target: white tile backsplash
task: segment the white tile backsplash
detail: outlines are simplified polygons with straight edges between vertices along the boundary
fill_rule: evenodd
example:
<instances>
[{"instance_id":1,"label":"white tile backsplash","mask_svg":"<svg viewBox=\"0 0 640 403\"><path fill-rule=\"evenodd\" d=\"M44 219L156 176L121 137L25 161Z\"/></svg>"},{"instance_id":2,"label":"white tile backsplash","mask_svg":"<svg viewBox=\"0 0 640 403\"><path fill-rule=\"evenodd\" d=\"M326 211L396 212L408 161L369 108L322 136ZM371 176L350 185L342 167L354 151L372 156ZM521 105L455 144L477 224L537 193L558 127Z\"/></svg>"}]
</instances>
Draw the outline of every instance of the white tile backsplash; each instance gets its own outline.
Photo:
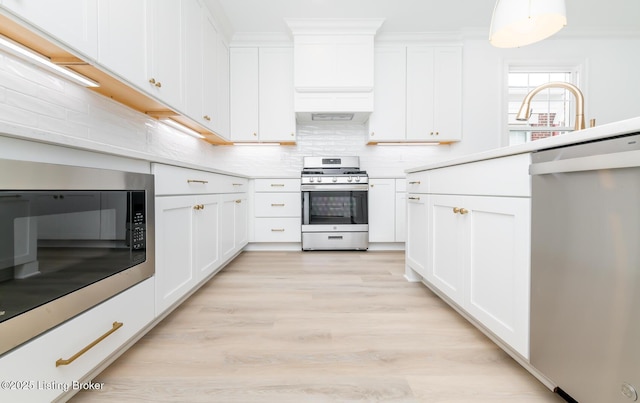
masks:
<instances>
[{"instance_id":1,"label":"white tile backsplash","mask_svg":"<svg viewBox=\"0 0 640 403\"><path fill-rule=\"evenodd\" d=\"M450 154L450 146L366 146L366 124L300 124L297 129L297 144L292 146L214 146L184 134L169 127L156 120L73 83L67 81L11 56L0 54L0 122L9 123L3 127L20 126L45 131L31 136L35 140L70 145L80 144L100 150L102 145L109 145L111 150L127 150L171 160L253 176L298 176L302 166L302 158L309 155L338 156L355 155L361 157L361 167L367 170L371 176L403 176L406 169L444 158Z\"/></svg>"}]
</instances>

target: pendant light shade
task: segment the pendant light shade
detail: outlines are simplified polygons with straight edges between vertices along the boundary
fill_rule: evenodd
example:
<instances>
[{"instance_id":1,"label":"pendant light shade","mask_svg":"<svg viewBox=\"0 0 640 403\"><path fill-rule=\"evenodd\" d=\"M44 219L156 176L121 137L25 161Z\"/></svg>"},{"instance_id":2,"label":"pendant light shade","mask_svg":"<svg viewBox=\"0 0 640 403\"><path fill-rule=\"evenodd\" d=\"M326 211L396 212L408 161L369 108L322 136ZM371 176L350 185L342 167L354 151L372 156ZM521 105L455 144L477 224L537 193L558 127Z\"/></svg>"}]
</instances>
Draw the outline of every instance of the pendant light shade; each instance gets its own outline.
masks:
<instances>
[{"instance_id":1,"label":"pendant light shade","mask_svg":"<svg viewBox=\"0 0 640 403\"><path fill-rule=\"evenodd\" d=\"M534 43L549 37L562 29L567 24L566 15L565 0L497 0L494 10L491 24L489 40L492 45L501 48L510 48L519 47Z\"/></svg>"}]
</instances>

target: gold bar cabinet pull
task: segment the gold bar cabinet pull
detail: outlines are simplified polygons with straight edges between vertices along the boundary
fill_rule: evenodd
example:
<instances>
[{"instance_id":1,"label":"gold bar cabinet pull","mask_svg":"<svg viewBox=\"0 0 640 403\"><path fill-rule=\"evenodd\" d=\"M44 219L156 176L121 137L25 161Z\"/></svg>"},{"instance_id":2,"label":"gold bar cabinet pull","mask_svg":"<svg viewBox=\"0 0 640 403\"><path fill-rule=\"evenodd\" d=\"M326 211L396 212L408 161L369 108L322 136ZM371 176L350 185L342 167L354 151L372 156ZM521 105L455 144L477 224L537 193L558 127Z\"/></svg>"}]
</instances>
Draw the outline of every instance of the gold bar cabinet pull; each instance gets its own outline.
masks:
<instances>
[{"instance_id":1,"label":"gold bar cabinet pull","mask_svg":"<svg viewBox=\"0 0 640 403\"><path fill-rule=\"evenodd\" d=\"M189 179L188 178L187 183L197 183L206 184L209 182L205 180L199 180Z\"/></svg>"},{"instance_id":2,"label":"gold bar cabinet pull","mask_svg":"<svg viewBox=\"0 0 640 403\"><path fill-rule=\"evenodd\" d=\"M101 336L99 337L81 350L68 359L63 359L61 358L56 361L56 367L70 364L85 353L103 340L123 326L123 322L113 322L112 328Z\"/></svg>"}]
</instances>

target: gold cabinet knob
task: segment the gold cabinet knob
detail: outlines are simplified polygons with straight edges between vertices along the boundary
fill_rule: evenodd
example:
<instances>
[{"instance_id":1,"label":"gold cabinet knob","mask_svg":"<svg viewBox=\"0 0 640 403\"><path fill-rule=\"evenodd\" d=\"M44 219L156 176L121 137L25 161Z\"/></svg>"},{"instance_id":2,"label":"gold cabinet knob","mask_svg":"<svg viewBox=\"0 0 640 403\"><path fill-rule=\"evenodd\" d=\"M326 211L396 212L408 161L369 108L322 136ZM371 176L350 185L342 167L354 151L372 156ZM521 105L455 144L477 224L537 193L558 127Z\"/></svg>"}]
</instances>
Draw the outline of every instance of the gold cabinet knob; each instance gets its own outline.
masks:
<instances>
[{"instance_id":1,"label":"gold cabinet knob","mask_svg":"<svg viewBox=\"0 0 640 403\"><path fill-rule=\"evenodd\" d=\"M257 136L257 132L256 134L254 131L253 136Z\"/></svg>"},{"instance_id":2,"label":"gold cabinet knob","mask_svg":"<svg viewBox=\"0 0 640 403\"><path fill-rule=\"evenodd\" d=\"M460 209L460 214L462 214L463 215L468 213L469 211L467 209L463 208Z\"/></svg>"},{"instance_id":3,"label":"gold cabinet knob","mask_svg":"<svg viewBox=\"0 0 640 403\"><path fill-rule=\"evenodd\" d=\"M235 199L235 203L240 203L243 201L241 199L237 199L236 201Z\"/></svg>"},{"instance_id":4,"label":"gold cabinet knob","mask_svg":"<svg viewBox=\"0 0 640 403\"><path fill-rule=\"evenodd\" d=\"M208 115L204 115L203 118L208 121L211 121L211 117Z\"/></svg>"},{"instance_id":5,"label":"gold cabinet knob","mask_svg":"<svg viewBox=\"0 0 640 403\"><path fill-rule=\"evenodd\" d=\"M457 207L454 207L453 209L453 213L456 214L460 213L461 209Z\"/></svg>"},{"instance_id":6,"label":"gold cabinet knob","mask_svg":"<svg viewBox=\"0 0 640 403\"><path fill-rule=\"evenodd\" d=\"M156 84L156 80L154 78L150 78L152 79L149 79L149 83L152 84L156 85L154 84Z\"/></svg>"},{"instance_id":7,"label":"gold cabinet knob","mask_svg":"<svg viewBox=\"0 0 640 403\"><path fill-rule=\"evenodd\" d=\"M375 134L375 132L371 132L371 136L374 136Z\"/></svg>"},{"instance_id":8,"label":"gold cabinet knob","mask_svg":"<svg viewBox=\"0 0 640 403\"><path fill-rule=\"evenodd\" d=\"M296 135L293 133L291 133L291 136L294 137Z\"/></svg>"},{"instance_id":9,"label":"gold cabinet knob","mask_svg":"<svg viewBox=\"0 0 640 403\"><path fill-rule=\"evenodd\" d=\"M159 88L162 87L162 86L161 82L157 82L156 81L155 86Z\"/></svg>"}]
</instances>

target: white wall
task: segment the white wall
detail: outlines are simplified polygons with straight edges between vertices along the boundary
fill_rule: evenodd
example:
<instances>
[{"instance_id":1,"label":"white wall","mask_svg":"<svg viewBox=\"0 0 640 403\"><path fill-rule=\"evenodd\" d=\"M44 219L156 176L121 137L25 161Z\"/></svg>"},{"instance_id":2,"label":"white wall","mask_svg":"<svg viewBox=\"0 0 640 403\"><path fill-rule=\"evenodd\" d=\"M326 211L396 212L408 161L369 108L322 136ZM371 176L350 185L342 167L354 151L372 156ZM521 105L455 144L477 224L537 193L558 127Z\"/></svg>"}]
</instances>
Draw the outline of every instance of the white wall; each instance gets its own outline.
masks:
<instances>
[{"instance_id":1,"label":"white wall","mask_svg":"<svg viewBox=\"0 0 640 403\"><path fill-rule=\"evenodd\" d=\"M34 67L0 54L0 132L10 136L77 147L105 149L112 153L126 152L142 159L153 156L255 176L280 175L298 175L304 155L360 155L363 169L369 170L371 176L402 175L404 169L452 157L503 146L504 130L502 100L504 69L506 62L557 61L579 61L585 63L586 82L583 87L586 99L587 119L595 117L599 124L640 116L640 82L636 71L640 61L640 38L624 39L567 39L549 40L520 49L505 50L492 48L484 38L463 40L463 139L460 143L444 146L365 146L365 125L322 126L304 125L298 127L298 143L294 146L270 147L245 146L241 147L216 147L182 134L150 118L85 89L45 73Z\"/></svg>"}]
</instances>

